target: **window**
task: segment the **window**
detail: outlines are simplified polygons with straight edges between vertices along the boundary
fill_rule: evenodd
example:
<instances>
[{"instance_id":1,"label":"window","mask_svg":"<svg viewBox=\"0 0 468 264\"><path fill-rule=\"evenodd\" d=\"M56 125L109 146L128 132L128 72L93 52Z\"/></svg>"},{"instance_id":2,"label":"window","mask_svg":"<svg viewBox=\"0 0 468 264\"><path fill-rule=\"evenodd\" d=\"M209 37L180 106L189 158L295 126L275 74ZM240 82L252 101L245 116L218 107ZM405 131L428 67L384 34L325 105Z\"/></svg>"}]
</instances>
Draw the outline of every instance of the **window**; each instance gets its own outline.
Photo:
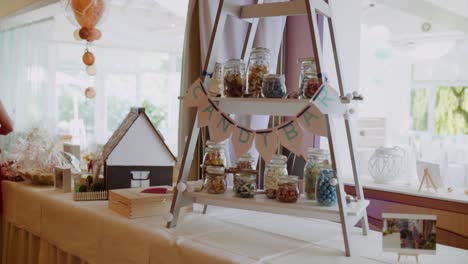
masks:
<instances>
[{"instance_id":1,"label":"window","mask_svg":"<svg viewBox=\"0 0 468 264\"><path fill-rule=\"evenodd\" d=\"M429 88L413 88L411 94L411 106L412 130L419 132L426 132L434 135L447 136L468 135L468 85L443 85L446 81L430 81L424 82L424 86ZM420 87L419 82L415 82L415 87Z\"/></svg>"}]
</instances>

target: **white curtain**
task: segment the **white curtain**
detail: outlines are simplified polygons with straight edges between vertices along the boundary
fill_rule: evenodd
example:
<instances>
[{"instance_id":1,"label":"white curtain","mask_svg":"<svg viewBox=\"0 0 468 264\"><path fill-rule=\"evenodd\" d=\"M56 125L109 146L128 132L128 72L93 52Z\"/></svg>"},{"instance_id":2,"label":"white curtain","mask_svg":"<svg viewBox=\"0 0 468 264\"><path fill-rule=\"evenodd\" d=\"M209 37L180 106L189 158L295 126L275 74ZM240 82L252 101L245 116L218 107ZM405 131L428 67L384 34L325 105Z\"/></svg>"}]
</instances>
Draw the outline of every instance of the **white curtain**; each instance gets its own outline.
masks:
<instances>
[{"instance_id":1,"label":"white curtain","mask_svg":"<svg viewBox=\"0 0 468 264\"><path fill-rule=\"evenodd\" d=\"M49 41L51 38L52 19L47 19L22 26L5 30L0 32L0 98L5 106L13 121L15 131L23 131L28 128L33 124L49 128L53 122L53 118L51 109L54 103L51 94L53 90L54 77L50 71L50 62Z\"/></svg>"}]
</instances>

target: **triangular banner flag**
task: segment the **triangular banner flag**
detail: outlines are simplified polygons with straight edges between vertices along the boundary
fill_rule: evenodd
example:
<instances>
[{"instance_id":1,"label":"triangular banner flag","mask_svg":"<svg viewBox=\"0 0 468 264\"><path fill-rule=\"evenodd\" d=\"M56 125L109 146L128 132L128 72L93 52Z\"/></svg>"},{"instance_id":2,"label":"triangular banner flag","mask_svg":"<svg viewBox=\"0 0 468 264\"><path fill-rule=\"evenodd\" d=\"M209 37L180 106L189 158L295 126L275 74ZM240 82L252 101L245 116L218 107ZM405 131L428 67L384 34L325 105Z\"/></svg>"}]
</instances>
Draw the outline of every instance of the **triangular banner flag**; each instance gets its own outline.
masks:
<instances>
[{"instance_id":1,"label":"triangular banner flag","mask_svg":"<svg viewBox=\"0 0 468 264\"><path fill-rule=\"evenodd\" d=\"M219 112L218 111L208 98L205 98L200 106L198 106L198 127L204 127L208 125L212 122L214 122L215 117L215 113Z\"/></svg>"},{"instance_id":2,"label":"triangular banner flag","mask_svg":"<svg viewBox=\"0 0 468 264\"><path fill-rule=\"evenodd\" d=\"M183 102L185 107L192 107L199 106L208 98L202 86L201 81L200 79L197 79L188 89Z\"/></svg>"},{"instance_id":3,"label":"triangular banner flag","mask_svg":"<svg viewBox=\"0 0 468 264\"><path fill-rule=\"evenodd\" d=\"M209 124L209 128L210 138L217 143L221 142L225 140L231 136L235 127L234 122L229 118L222 113L221 114L217 113L216 113L214 117L214 121Z\"/></svg>"},{"instance_id":4,"label":"triangular banner flag","mask_svg":"<svg viewBox=\"0 0 468 264\"><path fill-rule=\"evenodd\" d=\"M301 155L302 130L296 120L295 120L287 122L285 125L278 127L277 132L278 137L281 144L289 150L297 155Z\"/></svg>"},{"instance_id":5,"label":"triangular banner flag","mask_svg":"<svg viewBox=\"0 0 468 264\"><path fill-rule=\"evenodd\" d=\"M239 157L244 154L249 150L251 149L255 136L255 132L236 126L234 129L232 137L232 141L234 148L236 156L237 157Z\"/></svg>"},{"instance_id":6,"label":"triangular banner flag","mask_svg":"<svg viewBox=\"0 0 468 264\"><path fill-rule=\"evenodd\" d=\"M341 102L340 97L337 92L330 85L326 83L321 86L318 92L317 91L312 100L315 105L323 114L330 114L328 115L337 114L345 114L346 110L345 106Z\"/></svg>"},{"instance_id":7,"label":"triangular banner flag","mask_svg":"<svg viewBox=\"0 0 468 264\"><path fill-rule=\"evenodd\" d=\"M313 134L328 137L325 117L315 105L309 104L305 109L298 114L297 120L301 127L305 130Z\"/></svg>"},{"instance_id":8,"label":"triangular banner flag","mask_svg":"<svg viewBox=\"0 0 468 264\"><path fill-rule=\"evenodd\" d=\"M260 155L267 164L272 158L278 148L279 143L277 135L275 129L267 129L269 130L265 130L257 131L255 137L255 145Z\"/></svg>"}]
</instances>

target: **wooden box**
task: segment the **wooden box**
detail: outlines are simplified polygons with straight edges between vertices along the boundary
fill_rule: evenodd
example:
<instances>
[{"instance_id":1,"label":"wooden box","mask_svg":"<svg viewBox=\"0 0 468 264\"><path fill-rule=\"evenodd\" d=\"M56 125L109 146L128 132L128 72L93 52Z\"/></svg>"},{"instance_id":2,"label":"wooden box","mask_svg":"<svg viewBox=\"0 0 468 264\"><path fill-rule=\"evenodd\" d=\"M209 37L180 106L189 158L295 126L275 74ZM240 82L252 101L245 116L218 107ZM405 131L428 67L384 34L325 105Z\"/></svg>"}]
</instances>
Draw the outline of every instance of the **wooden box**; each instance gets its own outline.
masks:
<instances>
[{"instance_id":1,"label":"wooden box","mask_svg":"<svg viewBox=\"0 0 468 264\"><path fill-rule=\"evenodd\" d=\"M168 188L168 192L165 194L143 193L141 192L147 188L135 188L111 190L109 192L109 202L108 204L110 209L128 218L136 218L160 215L165 215L169 213L173 194L173 188L169 186L159 186Z\"/></svg>"}]
</instances>

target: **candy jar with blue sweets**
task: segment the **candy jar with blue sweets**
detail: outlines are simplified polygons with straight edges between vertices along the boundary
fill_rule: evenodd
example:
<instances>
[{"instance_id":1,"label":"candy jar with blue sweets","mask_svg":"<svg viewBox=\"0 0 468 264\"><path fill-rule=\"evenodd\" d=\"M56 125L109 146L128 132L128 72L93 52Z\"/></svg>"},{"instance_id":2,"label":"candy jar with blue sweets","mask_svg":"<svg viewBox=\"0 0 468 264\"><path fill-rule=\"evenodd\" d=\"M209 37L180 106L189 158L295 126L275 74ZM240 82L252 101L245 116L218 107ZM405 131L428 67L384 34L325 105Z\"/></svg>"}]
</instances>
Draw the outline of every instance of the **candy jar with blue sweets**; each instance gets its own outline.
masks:
<instances>
[{"instance_id":1,"label":"candy jar with blue sweets","mask_svg":"<svg viewBox=\"0 0 468 264\"><path fill-rule=\"evenodd\" d=\"M319 204L325 206L332 206L336 204L337 200L336 188L335 186L337 182L334 176L334 171L325 169L320 171L319 175L316 182L316 199Z\"/></svg>"}]
</instances>

